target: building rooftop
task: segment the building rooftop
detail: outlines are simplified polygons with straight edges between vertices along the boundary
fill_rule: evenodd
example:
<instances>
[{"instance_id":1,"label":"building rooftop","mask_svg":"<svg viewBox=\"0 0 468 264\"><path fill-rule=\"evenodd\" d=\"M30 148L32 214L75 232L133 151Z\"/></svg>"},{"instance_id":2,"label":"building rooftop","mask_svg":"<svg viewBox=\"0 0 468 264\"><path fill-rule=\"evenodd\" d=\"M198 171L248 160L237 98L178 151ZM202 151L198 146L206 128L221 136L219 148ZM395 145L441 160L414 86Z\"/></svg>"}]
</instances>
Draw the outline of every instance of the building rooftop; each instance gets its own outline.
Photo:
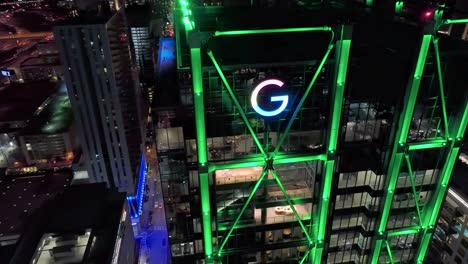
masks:
<instances>
[{"instance_id":1,"label":"building rooftop","mask_svg":"<svg viewBox=\"0 0 468 264\"><path fill-rule=\"evenodd\" d=\"M57 83L46 81L41 81L39 82L33 82L22 84L12 84L3 88L0 88L0 123L11 121L22 121L29 120L37 110L40 105L51 95L57 90Z\"/></svg>"},{"instance_id":2,"label":"building rooftop","mask_svg":"<svg viewBox=\"0 0 468 264\"><path fill-rule=\"evenodd\" d=\"M0 237L5 236L20 234L24 231L25 224L34 212L46 202L54 197L70 184L73 175L71 171L64 170L59 172L41 174L16 177L9 176L5 176L0 179L0 206L2 209L2 214L0 214Z\"/></svg>"},{"instance_id":3,"label":"building rooftop","mask_svg":"<svg viewBox=\"0 0 468 264\"><path fill-rule=\"evenodd\" d=\"M91 7L85 11L78 11L78 16L72 17L58 23L57 25L60 26L86 25L106 24L109 20L115 13L109 6L104 4L102 5L97 4L98 6Z\"/></svg>"},{"instance_id":4,"label":"building rooftop","mask_svg":"<svg viewBox=\"0 0 468 264\"><path fill-rule=\"evenodd\" d=\"M40 56L36 57L32 57L25 60L21 63L21 66L33 66L60 65L60 62L58 57L56 56Z\"/></svg>"},{"instance_id":5,"label":"building rooftop","mask_svg":"<svg viewBox=\"0 0 468 264\"><path fill-rule=\"evenodd\" d=\"M70 186L61 194L41 208L28 223L29 227L20 239L15 253L11 261L13 263L29 263L33 257L48 258L43 253L47 246L51 247L51 240L57 247L50 250L59 250L58 240L66 241L71 240L79 241L74 246L78 250L73 250L75 258L82 258L77 262L96 263L109 263L112 257L118 229L126 199L126 194L107 189L104 183L88 184ZM49 241L43 245L45 240Z\"/></svg>"},{"instance_id":6,"label":"building rooftop","mask_svg":"<svg viewBox=\"0 0 468 264\"><path fill-rule=\"evenodd\" d=\"M131 27L137 27L139 26L144 27L148 27L150 23L150 21L152 17L151 6L148 4L144 5L131 5L125 8L125 12L127 16L128 25Z\"/></svg>"}]
</instances>

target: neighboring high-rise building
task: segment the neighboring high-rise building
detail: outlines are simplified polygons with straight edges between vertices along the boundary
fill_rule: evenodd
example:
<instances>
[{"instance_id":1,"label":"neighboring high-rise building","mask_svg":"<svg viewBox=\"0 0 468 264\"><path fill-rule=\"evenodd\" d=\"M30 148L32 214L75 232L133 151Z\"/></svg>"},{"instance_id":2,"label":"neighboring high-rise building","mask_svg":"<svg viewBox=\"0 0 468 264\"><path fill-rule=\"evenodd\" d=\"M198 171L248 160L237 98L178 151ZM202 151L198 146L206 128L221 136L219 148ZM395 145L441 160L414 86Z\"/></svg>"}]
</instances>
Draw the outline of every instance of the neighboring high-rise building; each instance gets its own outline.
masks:
<instances>
[{"instance_id":1,"label":"neighboring high-rise building","mask_svg":"<svg viewBox=\"0 0 468 264\"><path fill-rule=\"evenodd\" d=\"M177 85L168 86L180 97L171 108L168 99L155 106L158 154L169 236L174 263L423 263L461 144L468 120L468 97L466 67L467 45L437 32L440 24L408 14L396 15L382 6L372 9L355 1L309 1L306 8L298 1L253 1L258 5L204 6L194 1L180 1L174 18L176 43L161 49L176 49L178 76L166 72L167 78L177 78ZM159 62L158 69L169 69L173 58L168 57ZM467 20L443 20L447 23L461 23ZM437 12L436 22L443 22Z\"/></svg>"},{"instance_id":2,"label":"neighboring high-rise building","mask_svg":"<svg viewBox=\"0 0 468 264\"><path fill-rule=\"evenodd\" d=\"M135 187L137 180L142 150L142 138L144 128L141 124L145 112L141 108L141 93L136 74L132 66L128 40L126 19L122 9L113 11L102 5L96 14L82 14L77 18L69 23L54 28L55 39L61 54L61 59L65 69L65 77L76 123L86 168L91 182L107 182L109 187L117 187L120 191L124 191L131 195L136 192Z\"/></svg>"},{"instance_id":3,"label":"neighboring high-rise building","mask_svg":"<svg viewBox=\"0 0 468 264\"><path fill-rule=\"evenodd\" d=\"M30 218L25 223L24 232L20 238L10 261L1 263L29 263L33 264L46 263L100 263L104 264L137 263L138 261L134 236L130 219L130 214L125 195L114 190L109 190L102 184L85 184L70 186L66 188L52 199L48 201L40 208L32 213Z\"/></svg>"},{"instance_id":4,"label":"neighboring high-rise building","mask_svg":"<svg viewBox=\"0 0 468 264\"><path fill-rule=\"evenodd\" d=\"M138 66L139 74L139 81L145 92L145 97L151 100L153 96L154 90L155 73L154 70L153 51L156 47L152 38L151 27L151 19L152 15L151 11L151 7L148 3L147 5L136 5L128 6L125 11L128 20L130 35L130 42L134 63Z\"/></svg>"},{"instance_id":5,"label":"neighboring high-rise building","mask_svg":"<svg viewBox=\"0 0 468 264\"><path fill-rule=\"evenodd\" d=\"M19 136L19 145L25 158L27 165L34 165L39 168L48 168L71 167L74 156L74 151L76 148L75 130L73 126L73 122L72 111L65 84L61 83L59 91L48 99L40 109L27 124L25 128L20 131Z\"/></svg>"}]
</instances>

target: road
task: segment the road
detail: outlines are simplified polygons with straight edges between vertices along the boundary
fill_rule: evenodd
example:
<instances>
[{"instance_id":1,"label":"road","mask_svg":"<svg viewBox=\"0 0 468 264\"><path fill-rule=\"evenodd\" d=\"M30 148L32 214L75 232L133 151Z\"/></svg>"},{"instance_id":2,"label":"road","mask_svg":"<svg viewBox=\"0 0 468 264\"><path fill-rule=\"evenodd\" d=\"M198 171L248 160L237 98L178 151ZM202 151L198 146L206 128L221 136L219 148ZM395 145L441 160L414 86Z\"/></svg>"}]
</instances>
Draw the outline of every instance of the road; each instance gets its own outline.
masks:
<instances>
[{"instance_id":1,"label":"road","mask_svg":"<svg viewBox=\"0 0 468 264\"><path fill-rule=\"evenodd\" d=\"M170 264L171 262L170 248L169 244L164 205L162 192L160 182L160 177L158 167L157 153L154 143L146 154L146 159L150 166L147 176L147 181L148 189L146 193L148 194L148 201L144 203L142 217L145 217L146 228L144 228L144 237L141 241L140 254L140 258L139 263L160 264Z\"/></svg>"},{"instance_id":2,"label":"road","mask_svg":"<svg viewBox=\"0 0 468 264\"><path fill-rule=\"evenodd\" d=\"M156 144L152 144L146 154L146 159L150 166L150 170L147 175L148 191L148 201L143 204L143 214L146 230L142 231L147 235L142 239L139 264L147 263L152 264L166 264L171 263L171 252L167 229L163 195L161 189L158 161L157 155ZM158 61L158 73L160 78L172 78L171 74L175 69L175 43L174 39L168 38L162 38L160 43ZM155 126L150 125L151 129Z\"/></svg>"},{"instance_id":3,"label":"road","mask_svg":"<svg viewBox=\"0 0 468 264\"><path fill-rule=\"evenodd\" d=\"M52 32L35 32L33 33L29 33L9 34L4 34L0 35L0 40L11 40L30 39L41 39L52 36Z\"/></svg>"}]
</instances>

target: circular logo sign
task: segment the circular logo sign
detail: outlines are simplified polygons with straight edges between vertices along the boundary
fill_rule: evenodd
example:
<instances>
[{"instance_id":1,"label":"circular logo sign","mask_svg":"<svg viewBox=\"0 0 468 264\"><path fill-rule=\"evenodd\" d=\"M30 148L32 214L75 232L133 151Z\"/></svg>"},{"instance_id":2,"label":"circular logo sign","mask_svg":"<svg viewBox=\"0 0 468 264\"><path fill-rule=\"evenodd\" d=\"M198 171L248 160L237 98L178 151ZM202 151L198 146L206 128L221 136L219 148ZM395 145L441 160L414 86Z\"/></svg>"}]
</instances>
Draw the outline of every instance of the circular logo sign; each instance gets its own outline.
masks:
<instances>
[{"instance_id":1,"label":"circular logo sign","mask_svg":"<svg viewBox=\"0 0 468 264\"><path fill-rule=\"evenodd\" d=\"M276 79L268 79L258 84L253 91L251 97L251 104L254 110L259 114L266 117L272 117L277 115L284 111L288 105L289 97L288 95L272 96L270 98L270 102L282 102L276 109L272 110L266 110L262 108L258 105L258 95L262 89L268 89L268 87L275 86L276 88L280 88L285 84L281 81Z\"/></svg>"}]
</instances>

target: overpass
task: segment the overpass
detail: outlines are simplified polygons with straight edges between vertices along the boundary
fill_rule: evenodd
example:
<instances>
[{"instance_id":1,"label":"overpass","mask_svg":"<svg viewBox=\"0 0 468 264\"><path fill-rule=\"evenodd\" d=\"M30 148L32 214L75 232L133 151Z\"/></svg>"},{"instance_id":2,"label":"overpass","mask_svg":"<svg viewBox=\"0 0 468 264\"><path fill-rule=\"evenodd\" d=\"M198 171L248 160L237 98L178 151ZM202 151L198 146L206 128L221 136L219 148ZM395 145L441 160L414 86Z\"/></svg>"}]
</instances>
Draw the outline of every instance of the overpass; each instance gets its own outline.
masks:
<instances>
[{"instance_id":1,"label":"overpass","mask_svg":"<svg viewBox=\"0 0 468 264\"><path fill-rule=\"evenodd\" d=\"M10 34L0 34L0 40L14 40L31 39L35 39L50 38L54 35L53 34L52 32L32 32L34 33L30 33Z\"/></svg>"}]
</instances>

